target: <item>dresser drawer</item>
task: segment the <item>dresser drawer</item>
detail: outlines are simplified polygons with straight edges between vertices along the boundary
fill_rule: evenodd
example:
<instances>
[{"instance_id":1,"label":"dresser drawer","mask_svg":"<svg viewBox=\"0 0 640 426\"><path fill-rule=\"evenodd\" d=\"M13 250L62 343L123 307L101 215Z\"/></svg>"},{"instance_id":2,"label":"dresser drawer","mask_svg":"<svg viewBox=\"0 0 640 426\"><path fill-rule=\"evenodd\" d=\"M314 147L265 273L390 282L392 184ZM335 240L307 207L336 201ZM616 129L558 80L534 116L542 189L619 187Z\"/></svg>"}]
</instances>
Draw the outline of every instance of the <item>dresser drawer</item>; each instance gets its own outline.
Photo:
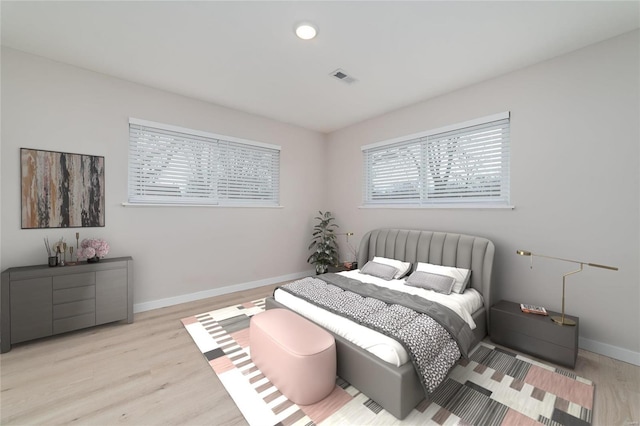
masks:
<instances>
[{"instance_id":1,"label":"dresser drawer","mask_svg":"<svg viewBox=\"0 0 640 426\"><path fill-rule=\"evenodd\" d=\"M90 313L93 317L95 323L95 299L88 299L88 300L66 303L53 306L53 320L64 318L86 314Z\"/></svg>"},{"instance_id":2,"label":"dresser drawer","mask_svg":"<svg viewBox=\"0 0 640 426\"><path fill-rule=\"evenodd\" d=\"M68 288L84 286L91 285L95 285L95 272L86 272L88 273L68 274L70 275L54 276L53 279L53 290Z\"/></svg>"},{"instance_id":3,"label":"dresser drawer","mask_svg":"<svg viewBox=\"0 0 640 426\"><path fill-rule=\"evenodd\" d=\"M92 286L86 286L69 288L57 290L53 290L53 304L56 305L64 303L86 300L95 298L95 286L91 285Z\"/></svg>"},{"instance_id":4,"label":"dresser drawer","mask_svg":"<svg viewBox=\"0 0 640 426\"><path fill-rule=\"evenodd\" d=\"M62 319L58 319L53 321L53 333L56 334L89 327L95 325L95 313L91 313Z\"/></svg>"}]
</instances>

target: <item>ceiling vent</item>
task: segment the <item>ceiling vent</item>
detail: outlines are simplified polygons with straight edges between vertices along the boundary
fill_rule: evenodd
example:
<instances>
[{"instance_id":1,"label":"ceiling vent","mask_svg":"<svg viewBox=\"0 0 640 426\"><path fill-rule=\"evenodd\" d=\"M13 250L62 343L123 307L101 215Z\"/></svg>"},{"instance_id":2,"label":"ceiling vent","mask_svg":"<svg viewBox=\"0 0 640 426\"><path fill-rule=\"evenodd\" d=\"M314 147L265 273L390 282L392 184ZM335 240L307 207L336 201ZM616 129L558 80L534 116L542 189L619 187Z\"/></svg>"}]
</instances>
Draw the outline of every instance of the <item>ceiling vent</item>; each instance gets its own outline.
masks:
<instances>
[{"instance_id":1,"label":"ceiling vent","mask_svg":"<svg viewBox=\"0 0 640 426\"><path fill-rule=\"evenodd\" d=\"M350 84L356 82L357 80L351 76L347 74L344 70L340 69L337 69L329 74L335 78L348 84Z\"/></svg>"}]
</instances>

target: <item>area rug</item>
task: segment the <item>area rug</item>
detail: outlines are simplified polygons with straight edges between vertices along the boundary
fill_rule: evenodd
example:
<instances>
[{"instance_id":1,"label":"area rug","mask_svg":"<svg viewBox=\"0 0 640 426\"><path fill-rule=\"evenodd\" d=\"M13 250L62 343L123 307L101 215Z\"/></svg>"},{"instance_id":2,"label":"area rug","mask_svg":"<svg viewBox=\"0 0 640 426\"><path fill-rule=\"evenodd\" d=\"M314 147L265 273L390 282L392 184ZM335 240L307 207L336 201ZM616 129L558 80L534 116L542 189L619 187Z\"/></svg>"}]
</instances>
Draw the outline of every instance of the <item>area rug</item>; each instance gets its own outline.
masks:
<instances>
[{"instance_id":1,"label":"area rug","mask_svg":"<svg viewBox=\"0 0 640 426\"><path fill-rule=\"evenodd\" d=\"M404 420L400 421L344 380L337 378L335 389L327 398L313 405L298 406L281 394L255 366L250 358L249 337L249 321L252 316L264 311L265 299L260 299L182 319L182 323L209 364L251 426L292 425L397 425L435 424L440 425L591 425L594 394L594 383L570 372L550 366L483 342L478 345L467 360L461 360L429 400L419 404Z\"/></svg>"}]
</instances>

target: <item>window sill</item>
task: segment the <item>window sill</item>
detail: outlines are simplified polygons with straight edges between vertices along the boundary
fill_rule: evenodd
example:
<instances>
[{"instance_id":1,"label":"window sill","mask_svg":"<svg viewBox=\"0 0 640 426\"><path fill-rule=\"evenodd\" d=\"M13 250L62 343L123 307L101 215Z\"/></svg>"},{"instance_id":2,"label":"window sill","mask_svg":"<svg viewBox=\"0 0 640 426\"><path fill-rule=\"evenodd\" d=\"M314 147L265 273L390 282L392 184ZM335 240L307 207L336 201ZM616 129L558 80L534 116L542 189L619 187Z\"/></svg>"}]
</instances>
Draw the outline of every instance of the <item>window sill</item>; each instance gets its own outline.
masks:
<instances>
[{"instance_id":1,"label":"window sill","mask_svg":"<svg viewBox=\"0 0 640 426\"><path fill-rule=\"evenodd\" d=\"M373 205L362 205L357 208L364 209L493 209L506 209L511 210L515 209L515 205L489 204L433 204L429 205L415 204L375 204Z\"/></svg>"},{"instance_id":2,"label":"window sill","mask_svg":"<svg viewBox=\"0 0 640 426\"><path fill-rule=\"evenodd\" d=\"M123 202L120 204L124 207L201 207L224 208L257 208L278 209L285 207L281 205L257 205L235 204L219 204L215 205L207 204L191 204L151 203L135 203Z\"/></svg>"}]
</instances>

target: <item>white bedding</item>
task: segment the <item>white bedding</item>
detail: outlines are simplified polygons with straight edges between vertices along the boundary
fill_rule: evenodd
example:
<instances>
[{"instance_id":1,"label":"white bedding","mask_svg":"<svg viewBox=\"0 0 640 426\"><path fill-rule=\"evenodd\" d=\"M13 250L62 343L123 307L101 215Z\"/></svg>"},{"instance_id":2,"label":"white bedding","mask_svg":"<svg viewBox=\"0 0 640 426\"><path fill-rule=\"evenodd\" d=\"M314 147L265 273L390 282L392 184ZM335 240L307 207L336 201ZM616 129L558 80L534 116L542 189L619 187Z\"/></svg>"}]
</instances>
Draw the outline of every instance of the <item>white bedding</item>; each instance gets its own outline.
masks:
<instances>
[{"instance_id":1,"label":"white bedding","mask_svg":"<svg viewBox=\"0 0 640 426\"><path fill-rule=\"evenodd\" d=\"M409 361L409 355L400 343L385 335L358 324L350 320L322 309L285 291L277 289L274 294L275 300L284 305L377 356L381 359L394 365L399 366ZM404 285L405 279L386 281L369 275L361 274L358 270L339 273L343 276L404 292L418 295L427 299L440 303L454 311L474 329L476 326L470 314L481 308L483 304L482 295L474 289L467 289L464 293L445 295L431 291Z\"/></svg>"}]
</instances>

